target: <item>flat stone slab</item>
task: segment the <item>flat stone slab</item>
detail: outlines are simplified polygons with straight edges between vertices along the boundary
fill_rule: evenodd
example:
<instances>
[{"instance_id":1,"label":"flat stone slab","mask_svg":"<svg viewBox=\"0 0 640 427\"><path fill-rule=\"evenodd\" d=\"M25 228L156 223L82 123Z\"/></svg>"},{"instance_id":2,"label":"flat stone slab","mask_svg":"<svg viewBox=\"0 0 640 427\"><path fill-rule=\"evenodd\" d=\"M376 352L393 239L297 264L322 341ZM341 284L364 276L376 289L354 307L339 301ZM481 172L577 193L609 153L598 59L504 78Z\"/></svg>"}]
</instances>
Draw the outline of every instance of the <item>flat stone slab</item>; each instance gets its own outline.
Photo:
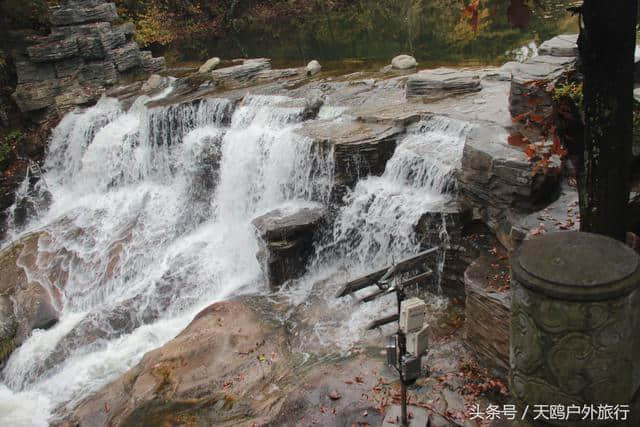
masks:
<instances>
[{"instance_id":1,"label":"flat stone slab","mask_svg":"<svg viewBox=\"0 0 640 427\"><path fill-rule=\"evenodd\" d=\"M578 231L580 226L579 201L577 190L566 183L562 185L558 199L542 210L526 216L513 225L511 232L512 241L517 244L524 240L546 233L565 231Z\"/></svg>"},{"instance_id":2,"label":"flat stone slab","mask_svg":"<svg viewBox=\"0 0 640 427\"><path fill-rule=\"evenodd\" d=\"M575 64L576 59L574 56L566 57L546 55L539 55L523 63L519 63L513 64L512 70L513 76L513 81L520 84L532 81L539 80L551 81L559 77L571 67Z\"/></svg>"},{"instance_id":3,"label":"flat stone slab","mask_svg":"<svg viewBox=\"0 0 640 427\"><path fill-rule=\"evenodd\" d=\"M574 57L578 56L578 49L577 44L578 34L563 34L555 37L542 43L538 49L538 55L546 55L562 57Z\"/></svg>"},{"instance_id":4,"label":"flat stone slab","mask_svg":"<svg viewBox=\"0 0 640 427\"><path fill-rule=\"evenodd\" d=\"M210 74L214 81L226 81L245 82L254 78L261 71L271 69L271 64L270 59L262 58L258 58L256 59L250 59L244 60L242 64L213 70Z\"/></svg>"},{"instance_id":5,"label":"flat stone slab","mask_svg":"<svg viewBox=\"0 0 640 427\"><path fill-rule=\"evenodd\" d=\"M450 96L454 96L482 90L479 74L469 71L446 68L437 68L437 69L421 71L408 77L406 87L406 94L407 98L439 99Z\"/></svg>"},{"instance_id":6,"label":"flat stone slab","mask_svg":"<svg viewBox=\"0 0 640 427\"><path fill-rule=\"evenodd\" d=\"M318 121L306 125L297 131L301 135L308 137L317 142L334 146L341 145L345 145L372 144L389 138L397 135L403 132L401 128L386 124L367 123L355 121L338 122L328 121Z\"/></svg>"},{"instance_id":7,"label":"flat stone slab","mask_svg":"<svg viewBox=\"0 0 640 427\"><path fill-rule=\"evenodd\" d=\"M252 223L261 237L268 241L284 240L292 237L298 233L314 227L323 219L326 214L326 209L322 205L314 203L309 203L298 208L292 206L280 208L271 211L254 219Z\"/></svg>"}]
</instances>

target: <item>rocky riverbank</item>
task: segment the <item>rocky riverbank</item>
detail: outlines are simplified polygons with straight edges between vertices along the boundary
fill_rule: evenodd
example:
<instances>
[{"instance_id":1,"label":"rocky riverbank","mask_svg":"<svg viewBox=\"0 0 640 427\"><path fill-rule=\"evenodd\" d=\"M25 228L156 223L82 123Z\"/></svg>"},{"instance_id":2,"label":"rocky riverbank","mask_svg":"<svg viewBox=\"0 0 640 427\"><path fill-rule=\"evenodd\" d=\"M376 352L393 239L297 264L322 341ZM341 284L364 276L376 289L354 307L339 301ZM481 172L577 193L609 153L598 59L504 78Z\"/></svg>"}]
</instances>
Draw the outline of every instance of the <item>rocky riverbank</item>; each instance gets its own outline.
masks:
<instances>
[{"instance_id":1,"label":"rocky riverbank","mask_svg":"<svg viewBox=\"0 0 640 427\"><path fill-rule=\"evenodd\" d=\"M289 203L256 215L250 222L259 245L253 245L262 270L261 282L281 290L240 297L211 305L200 312L178 336L146 355L123 375L72 405L57 407L56 423L63 425L191 424L196 425L379 425L383 413L397 398L393 376L382 361L382 333L349 328L355 301L333 299L336 290L351 272L340 272L318 281L305 274L350 237L344 257L362 245L356 226L344 238L340 225L348 215L347 206L362 213L360 229L375 232L376 201L412 195L410 212L381 210L382 216L416 219L408 225L414 247L441 246L429 263L437 273L417 291L430 302L431 347L422 364L432 373L411 390L413 404L428 409L437 425L475 425L467 418L471 403L507 400L505 383L491 377L505 374L504 323L508 316L506 258L523 238L542 232L533 218L562 210L576 192L564 183L561 158L556 167L540 169L522 144L512 144L514 134L526 132L532 145L546 145L517 120L528 104L540 115L549 113L550 94L539 92L575 67L575 51L564 47L574 39L563 37L548 42L541 55L524 63L508 63L501 67L469 69L395 70L332 76L314 66L277 71L267 59L242 60L219 68L213 63L175 81L156 75L147 81L116 87L106 92L127 107L144 111L148 126L141 132L135 127L131 135L143 134L154 150L167 152L190 143L190 131L200 125L211 148L195 159L212 173L204 180L191 177L188 203L197 203L206 216L208 196L220 189L223 174L249 174L262 165L248 164L238 171L221 168L220 157L235 153L217 151L221 138L211 123L237 131L261 114L279 126L294 124L288 131L260 137L270 141L293 141L305 150L305 167L283 191L298 192L297 184L311 183L299 191L310 203ZM47 227L3 249L0 260L13 268L16 284L2 284L3 322L25 326L2 329L4 358L35 328L49 328L57 322L60 305L55 292L64 293L68 274L87 265L98 271L102 285L119 275L140 214L117 230L118 238L106 246L108 258L92 265L82 248L95 237L79 228L67 233L65 250L48 256ZM100 343L158 319L186 285L178 263L157 280L154 307L138 315L128 309L149 300L148 293L126 300L117 311L99 315L70 326L70 333L59 342L69 346ZM56 290L39 305L44 311L18 317L29 304L15 296L33 289ZM49 371L71 351L59 346L38 368ZM98 183L108 188L134 178L117 173ZM488 328L487 315L500 309L499 323ZM481 276L487 265L495 270L488 282ZM417 180L432 191L421 196ZM374 187L375 178L384 179L387 186ZM479 356L488 369L480 369L474 359ZM44 266L43 277L28 276ZM384 267L370 262L369 271ZM559 226L550 219L547 231ZM413 170L410 162L425 162ZM576 228L576 221L561 228ZM233 199L231 206L247 202ZM212 233L213 240L226 231ZM432 204L420 199L434 197ZM295 293L307 295L300 301Z\"/></svg>"}]
</instances>

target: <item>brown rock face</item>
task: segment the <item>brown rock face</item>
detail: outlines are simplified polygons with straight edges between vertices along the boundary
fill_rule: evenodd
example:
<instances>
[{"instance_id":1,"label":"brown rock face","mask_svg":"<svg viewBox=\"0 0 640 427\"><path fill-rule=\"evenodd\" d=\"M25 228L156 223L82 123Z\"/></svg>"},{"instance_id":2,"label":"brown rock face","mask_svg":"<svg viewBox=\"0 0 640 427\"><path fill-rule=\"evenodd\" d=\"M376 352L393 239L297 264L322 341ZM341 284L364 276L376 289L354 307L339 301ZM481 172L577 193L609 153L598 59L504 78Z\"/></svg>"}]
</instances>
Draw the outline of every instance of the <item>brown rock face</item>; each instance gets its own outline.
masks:
<instances>
[{"instance_id":1,"label":"brown rock face","mask_svg":"<svg viewBox=\"0 0 640 427\"><path fill-rule=\"evenodd\" d=\"M46 329L54 325L59 320L59 295L44 288L34 277L30 279L27 275L25 268L37 276L38 269L36 263L39 240L45 233L33 233L25 236L0 252L0 270L2 274L0 278L0 368L13 350L19 346L29 335L33 329Z\"/></svg>"},{"instance_id":2,"label":"brown rock face","mask_svg":"<svg viewBox=\"0 0 640 427\"><path fill-rule=\"evenodd\" d=\"M170 425L211 426L252 426L257 425L290 426L311 425L330 426L369 422L375 425L382 420L372 401L363 399L363 394L370 393L382 374L367 374L381 371L382 362L378 353L347 358L329 358L324 362L316 361L306 362L296 341L286 326L275 320L279 311L287 309L257 296L216 303L199 313L183 332L163 346L146 354L138 365L79 404L59 425L91 427L104 426L147 426ZM333 401L329 394L336 389L342 397ZM305 318L317 319L312 312L305 312Z\"/></svg>"},{"instance_id":3,"label":"brown rock face","mask_svg":"<svg viewBox=\"0 0 640 427\"><path fill-rule=\"evenodd\" d=\"M146 354L138 365L85 401L73 413L71 420L85 426L126 425L148 425L192 423L196 425L246 425L266 423L278 412L283 402L285 390L271 385L276 383L282 386L281 378L287 374L291 356L284 350L285 330L269 326L259 320L253 310L240 301L229 301L214 304L198 314L189 326L173 340L161 347Z\"/></svg>"}]
</instances>

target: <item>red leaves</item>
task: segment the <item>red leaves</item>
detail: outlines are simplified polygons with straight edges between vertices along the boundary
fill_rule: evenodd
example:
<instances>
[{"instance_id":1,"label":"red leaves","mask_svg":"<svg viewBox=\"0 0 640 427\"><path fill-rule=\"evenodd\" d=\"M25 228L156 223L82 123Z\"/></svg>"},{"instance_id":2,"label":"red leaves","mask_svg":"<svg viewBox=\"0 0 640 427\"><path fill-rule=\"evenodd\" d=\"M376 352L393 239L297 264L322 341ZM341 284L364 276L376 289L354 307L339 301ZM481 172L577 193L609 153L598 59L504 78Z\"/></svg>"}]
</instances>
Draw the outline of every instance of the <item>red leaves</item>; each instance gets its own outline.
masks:
<instances>
[{"instance_id":1,"label":"red leaves","mask_svg":"<svg viewBox=\"0 0 640 427\"><path fill-rule=\"evenodd\" d=\"M479 15L478 8L479 4L479 0L471 0L471 3L464 9L463 14L464 16L469 18L471 26L474 32L477 32L478 28Z\"/></svg>"},{"instance_id":2,"label":"red leaves","mask_svg":"<svg viewBox=\"0 0 640 427\"><path fill-rule=\"evenodd\" d=\"M520 28L526 28L529 24L531 20L532 16L532 12L530 8L524 3L524 0L510 0L510 4L507 10L508 19L513 26Z\"/></svg>"},{"instance_id":3,"label":"red leaves","mask_svg":"<svg viewBox=\"0 0 640 427\"><path fill-rule=\"evenodd\" d=\"M518 132L517 132L510 134L508 138L508 144L514 146L519 147L523 147L528 145L529 143L528 139Z\"/></svg>"}]
</instances>

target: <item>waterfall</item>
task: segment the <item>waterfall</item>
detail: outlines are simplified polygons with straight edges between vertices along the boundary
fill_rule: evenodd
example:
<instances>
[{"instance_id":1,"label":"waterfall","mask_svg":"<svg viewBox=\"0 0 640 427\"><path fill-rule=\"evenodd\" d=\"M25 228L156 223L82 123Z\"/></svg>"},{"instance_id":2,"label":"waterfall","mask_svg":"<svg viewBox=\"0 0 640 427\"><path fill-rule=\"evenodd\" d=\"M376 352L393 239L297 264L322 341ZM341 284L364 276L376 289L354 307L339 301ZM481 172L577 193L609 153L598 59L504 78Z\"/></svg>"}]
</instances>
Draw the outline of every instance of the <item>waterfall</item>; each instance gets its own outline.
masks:
<instances>
[{"instance_id":1,"label":"waterfall","mask_svg":"<svg viewBox=\"0 0 640 427\"><path fill-rule=\"evenodd\" d=\"M117 100L103 97L95 106L66 115L53 133L40 181L49 195L50 203L34 205L35 212L23 228L13 224L11 237L44 229L33 271L25 264L29 278L62 296L60 321L50 330L37 330L12 354L0 376L0 424L45 425L137 363L146 352L163 344L180 332L201 309L216 301L243 293L267 293L256 257L258 246L250 220L273 209L307 205L311 202L329 204L333 180L332 153L323 152L311 140L298 134L305 104L283 96L246 95L238 105L226 99L212 98L190 104L148 108L149 97L139 97L126 112ZM434 211L449 199L468 124L447 118L430 118L409 127L382 176L362 179L348 195L327 238L318 247L318 256L307 275L282 292L307 296L317 278L346 269L353 275L420 251L414 228L425 212ZM319 337L347 346L354 342L342 339L375 311L353 311L350 321L340 326L318 323L314 328ZM320 120L347 120L341 107L324 106L320 112ZM23 197L39 198L39 193L25 186ZM346 307L344 300L335 307Z\"/></svg>"},{"instance_id":2,"label":"waterfall","mask_svg":"<svg viewBox=\"0 0 640 427\"><path fill-rule=\"evenodd\" d=\"M469 123L445 117L432 117L409 127L405 136L399 143L382 176L372 176L359 181L353 190L347 194L345 205L336 219L332 237L326 245L320 249L319 263L331 262L337 252L347 263L346 267L354 276L382 267L421 250L414 228L425 213L434 212L451 198L450 193L455 186L454 172L459 166Z\"/></svg>"},{"instance_id":3,"label":"waterfall","mask_svg":"<svg viewBox=\"0 0 640 427\"><path fill-rule=\"evenodd\" d=\"M254 217L280 205L329 200L331 161L316 150L311 141L296 134L304 109L288 98L273 96L247 96L235 110L230 100L210 98L195 104L147 109L148 98L140 97L127 112L122 110L117 100L105 98L90 108L67 115L53 133L43 175L53 201L24 227L24 231L46 228L48 234L39 241L41 252L56 256L39 256L36 262L39 271L60 271L48 278L29 271L30 278L63 294L63 308L60 322L49 330L37 330L11 355L1 376L0 395L7 395L5 415L0 415L0 424L19 424L16 412L30 413L32 408L21 400L26 396L37 396L31 400L47 418L55 410L62 414L81 399L134 365L146 352L163 344L180 332L199 310L215 301L244 292L266 291L255 255L258 250L251 221Z\"/></svg>"},{"instance_id":4,"label":"waterfall","mask_svg":"<svg viewBox=\"0 0 640 427\"><path fill-rule=\"evenodd\" d=\"M324 297L328 302L326 310L331 312L327 322L317 322L314 326L313 334L303 340L300 350L317 342L334 344L348 352L365 333L364 328L371 321L396 310L395 296L389 295L367 304L356 304L351 298L334 299L337 288L315 289L313 283L324 283L329 277L334 284L344 282L385 267L420 251L422 243L417 236L416 227L425 214L436 213L436 217L429 220L439 222L436 240L428 243L445 247L449 244L445 214L438 214L441 208L455 197L451 192L455 186L455 170L459 168L465 140L471 125L467 122L441 116L434 116L410 126L405 136L401 139L382 176L370 176L359 181L345 198L345 204L338 213L330 237L317 246L317 257L309 274L286 291L294 303L303 302L315 292L324 292ZM432 266L435 276L439 278L444 267L445 249L438 253L436 264ZM355 292L356 299L371 292L373 288ZM434 298L429 304L440 305L444 299Z\"/></svg>"}]
</instances>

